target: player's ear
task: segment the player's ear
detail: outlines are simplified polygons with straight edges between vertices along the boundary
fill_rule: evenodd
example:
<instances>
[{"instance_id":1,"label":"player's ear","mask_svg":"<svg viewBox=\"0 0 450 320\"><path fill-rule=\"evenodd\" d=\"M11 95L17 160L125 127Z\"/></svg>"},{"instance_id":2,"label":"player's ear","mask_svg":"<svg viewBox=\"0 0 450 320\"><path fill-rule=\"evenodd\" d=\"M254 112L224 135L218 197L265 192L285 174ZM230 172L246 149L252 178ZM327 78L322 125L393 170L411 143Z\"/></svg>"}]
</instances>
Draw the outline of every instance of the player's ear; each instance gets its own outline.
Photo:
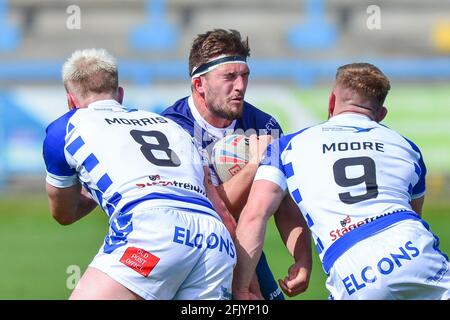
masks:
<instances>
[{"instance_id":1,"label":"player's ear","mask_svg":"<svg viewBox=\"0 0 450 320\"><path fill-rule=\"evenodd\" d=\"M335 106L336 97L334 91L332 91L329 98L328 113L328 118L329 118L333 115Z\"/></svg>"},{"instance_id":2,"label":"player's ear","mask_svg":"<svg viewBox=\"0 0 450 320\"><path fill-rule=\"evenodd\" d=\"M121 104L122 104L124 96L124 91L123 87L119 86L118 89L117 101Z\"/></svg>"},{"instance_id":3,"label":"player's ear","mask_svg":"<svg viewBox=\"0 0 450 320\"><path fill-rule=\"evenodd\" d=\"M77 107L77 100L73 94L69 92L67 92L67 101L69 109L70 110L76 109Z\"/></svg>"},{"instance_id":4,"label":"player's ear","mask_svg":"<svg viewBox=\"0 0 450 320\"><path fill-rule=\"evenodd\" d=\"M388 112L387 108L383 106L378 110L378 111L376 115L375 119L377 122L381 122L386 116Z\"/></svg>"},{"instance_id":5,"label":"player's ear","mask_svg":"<svg viewBox=\"0 0 450 320\"><path fill-rule=\"evenodd\" d=\"M199 94L203 95L205 91L204 89L203 82L201 79L201 77L196 77L192 79L192 82L194 90L198 92Z\"/></svg>"}]
</instances>

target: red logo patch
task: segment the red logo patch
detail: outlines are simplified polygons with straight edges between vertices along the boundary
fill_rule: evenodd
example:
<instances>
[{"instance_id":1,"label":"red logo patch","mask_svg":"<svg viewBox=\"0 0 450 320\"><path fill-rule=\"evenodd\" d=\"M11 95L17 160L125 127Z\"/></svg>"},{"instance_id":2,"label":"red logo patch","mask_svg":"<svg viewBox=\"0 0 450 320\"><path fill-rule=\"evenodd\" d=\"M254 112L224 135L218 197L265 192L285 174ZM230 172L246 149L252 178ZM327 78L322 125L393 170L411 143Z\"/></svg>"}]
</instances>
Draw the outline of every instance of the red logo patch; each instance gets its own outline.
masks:
<instances>
[{"instance_id":1,"label":"red logo patch","mask_svg":"<svg viewBox=\"0 0 450 320\"><path fill-rule=\"evenodd\" d=\"M145 277L147 277L153 269L156 266L160 259L154 255L142 249L134 247L130 247L126 249L126 250L122 257L121 256L120 262L126 265Z\"/></svg>"},{"instance_id":2,"label":"red logo patch","mask_svg":"<svg viewBox=\"0 0 450 320\"><path fill-rule=\"evenodd\" d=\"M230 168L228 169L229 173L233 176L239 172L242 168L237 164L234 165Z\"/></svg>"}]
</instances>

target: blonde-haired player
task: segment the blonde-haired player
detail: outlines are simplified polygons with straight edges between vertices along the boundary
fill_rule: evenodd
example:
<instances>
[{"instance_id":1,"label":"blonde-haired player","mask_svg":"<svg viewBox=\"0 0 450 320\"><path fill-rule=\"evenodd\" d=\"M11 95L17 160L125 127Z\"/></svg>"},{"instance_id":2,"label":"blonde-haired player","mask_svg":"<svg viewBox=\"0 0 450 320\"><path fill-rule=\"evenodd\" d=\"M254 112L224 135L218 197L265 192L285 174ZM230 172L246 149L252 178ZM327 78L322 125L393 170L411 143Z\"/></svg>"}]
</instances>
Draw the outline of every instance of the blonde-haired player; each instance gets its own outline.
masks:
<instances>
[{"instance_id":1,"label":"blonde-haired player","mask_svg":"<svg viewBox=\"0 0 450 320\"><path fill-rule=\"evenodd\" d=\"M126 108L121 105L124 91L118 84L118 73L115 59L103 49L88 49L75 52L63 65L63 79L70 111L48 125L43 154L47 169L46 187L51 212L56 220L62 224L71 224L89 214L98 204L109 217L109 231L102 246L71 295L71 299L230 299L232 275L236 255L232 238L206 195L214 189L204 187L204 174L200 156L189 135L173 121L154 113Z\"/></svg>"}]
</instances>

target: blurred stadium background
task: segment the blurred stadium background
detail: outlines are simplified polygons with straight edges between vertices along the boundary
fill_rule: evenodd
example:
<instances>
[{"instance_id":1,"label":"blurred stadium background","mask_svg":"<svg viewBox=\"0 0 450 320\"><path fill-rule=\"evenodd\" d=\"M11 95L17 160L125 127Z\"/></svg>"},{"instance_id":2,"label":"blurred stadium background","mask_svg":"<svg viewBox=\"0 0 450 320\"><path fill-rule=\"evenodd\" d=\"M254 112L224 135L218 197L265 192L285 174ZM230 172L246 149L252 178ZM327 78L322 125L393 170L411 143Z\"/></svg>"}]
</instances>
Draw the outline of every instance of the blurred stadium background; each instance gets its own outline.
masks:
<instances>
[{"instance_id":1,"label":"blurred stadium background","mask_svg":"<svg viewBox=\"0 0 450 320\"><path fill-rule=\"evenodd\" d=\"M252 55L250 59L251 79L247 93L247 100L276 116L288 133L325 119L329 88L337 67L345 63L365 61L377 64L392 80L392 89L386 103L390 111L385 123L416 142L423 152L429 170L428 191L424 215L441 239L441 249L450 254L450 77L450 2L446 0L359 0L188 0L41 0L0 0L0 257L0 299L64 299L68 297L78 270L83 271L98 249L107 230L106 216L98 211L72 226L62 227L52 220L48 211L44 187L45 170L41 155L41 147L46 127L52 120L66 111L65 93L60 80L60 69L63 62L75 49L103 46L118 58L122 84L125 88L125 105L159 112L190 91L187 62L191 42L196 35L212 28L234 28L249 38ZM271 224L266 243L266 254L277 277L283 277L291 261ZM325 276L316 259L310 289L295 299L326 299Z\"/></svg>"}]
</instances>

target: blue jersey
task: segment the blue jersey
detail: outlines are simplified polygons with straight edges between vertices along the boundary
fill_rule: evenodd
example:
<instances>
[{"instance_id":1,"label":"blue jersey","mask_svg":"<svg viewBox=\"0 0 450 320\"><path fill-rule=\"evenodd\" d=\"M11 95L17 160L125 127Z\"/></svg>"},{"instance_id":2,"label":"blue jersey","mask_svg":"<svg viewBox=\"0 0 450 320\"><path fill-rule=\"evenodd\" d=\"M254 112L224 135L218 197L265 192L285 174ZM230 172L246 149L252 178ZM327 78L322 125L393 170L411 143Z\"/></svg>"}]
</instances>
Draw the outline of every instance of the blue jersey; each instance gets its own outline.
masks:
<instances>
[{"instance_id":1,"label":"blue jersey","mask_svg":"<svg viewBox=\"0 0 450 320\"><path fill-rule=\"evenodd\" d=\"M271 116L255 107L247 102L244 102L244 107L242 115L239 119L234 120L227 128L217 128L212 126L203 119L194 105L192 97L185 97L175 102L176 103L168 108L161 114L175 121L190 133L198 147L206 151L210 155L213 147L216 142L228 134L237 133L249 135L253 133L260 135L270 134L276 138L282 134L282 129L276 120ZM270 270L263 252L256 268L256 272L263 297L267 300L280 300L284 299L283 295L278 287L273 275ZM210 164L211 177L215 185L219 184L220 180L215 172L214 167Z\"/></svg>"},{"instance_id":2,"label":"blue jersey","mask_svg":"<svg viewBox=\"0 0 450 320\"><path fill-rule=\"evenodd\" d=\"M282 130L275 118L253 106L247 102L244 102L244 107L242 116L238 119L233 121L230 126L223 128L216 128L212 126L203 119L198 112L193 103L192 97L186 97L179 100L165 110L162 115L167 117L175 121L190 133L198 147L206 151L208 155L211 155L212 148L216 142L226 135L233 133L237 133L244 134L248 136L253 133L260 135L271 134L275 139L282 135ZM216 186L221 182L216 173L213 166L210 163L210 169L212 176L213 182Z\"/></svg>"}]
</instances>

